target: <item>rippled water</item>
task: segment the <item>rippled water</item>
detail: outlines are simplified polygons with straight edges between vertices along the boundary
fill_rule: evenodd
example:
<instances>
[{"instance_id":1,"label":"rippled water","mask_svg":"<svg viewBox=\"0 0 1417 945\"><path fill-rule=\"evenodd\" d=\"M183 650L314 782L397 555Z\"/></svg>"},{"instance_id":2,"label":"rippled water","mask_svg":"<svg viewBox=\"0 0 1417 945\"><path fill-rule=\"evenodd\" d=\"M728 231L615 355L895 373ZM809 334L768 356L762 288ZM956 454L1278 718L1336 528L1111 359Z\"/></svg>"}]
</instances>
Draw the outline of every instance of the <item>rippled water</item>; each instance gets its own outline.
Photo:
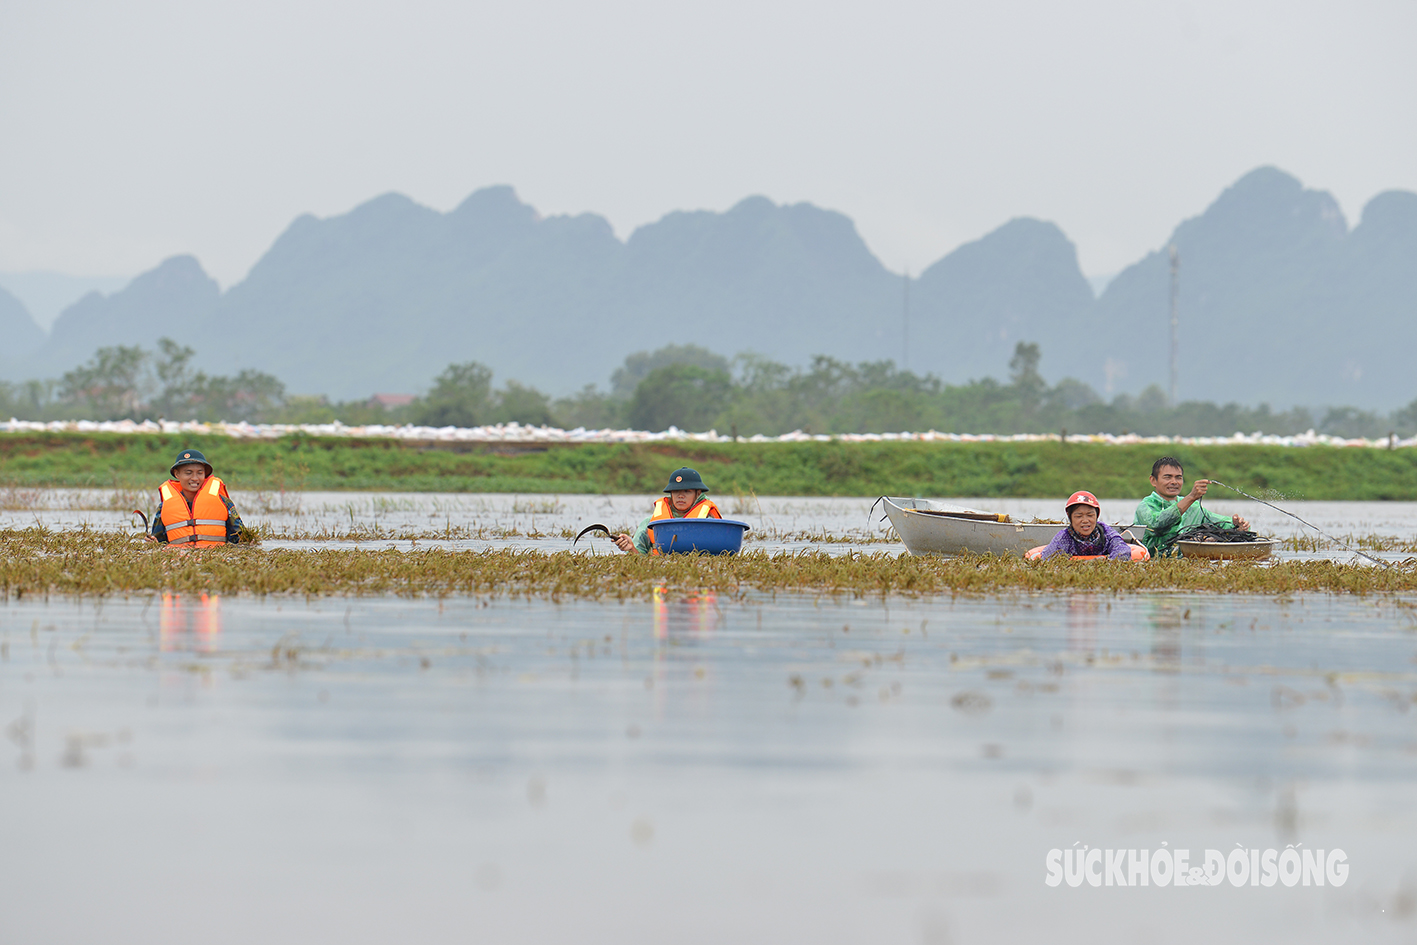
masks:
<instances>
[{"instance_id":1,"label":"rippled water","mask_svg":"<svg viewBox=\"0 0 1417 945\"><path fill-rule=\"evenodd\" d=\"M411 547L411 539L456 548L520 547L552 551L571 547L568 536L595 522L627 531L648 514L651 496L524 496L500 494L365 493L242 493L239 489L232 494L245 521L295 537L293 541L267 541L269 547L346 544ZM870 498L718 497L724 515L751 523L746 547L773 551L810 549L827 552L902 550ZM1417 502L1281 502L1283 507L1341 540L1376 535L1408 542L1417 540ZM27 508L0 509L0 528L20 528L39 523L59 529L85 524L106 529L136 528L136 518L108 491L55 490ZM1312 536L1316 533L1280 512L1248 500L1207 500L1206 507L1222 515L1241 514L1262 534L1275 537ZM943 500L967 507L1010 513L1016 520L1059 519L1063 513L1055 500L958 498ZM1129 524L1137 499L1103 499L1103 519ZM605 538L587 536L577 547L591 552L616 553ZM1333 551L1289 555L1351 560L1352 554ZM454 537L439 541L440 532Z\"/></svg>"},{"instance_id":2,"label":"rippled water","mask_svg":"<svg viewBox=\"0 0 1417 945\"><path fill-rule=\"evenodd\" d=\"M735 602L702 596L628 603L177 598L23 601L0 605L0 798L0 914L6 942L644 942L1411 941L1417 900L1417 733L1417 601L1316 596L1283 601L1229 595L1046 595L926 601L781 597ZM1191 864L1234 847L1344 849L1352 872L1344 887L1048 888L1044 862L1051 848L1189 848Z\"/></svg>"}]
</instances>

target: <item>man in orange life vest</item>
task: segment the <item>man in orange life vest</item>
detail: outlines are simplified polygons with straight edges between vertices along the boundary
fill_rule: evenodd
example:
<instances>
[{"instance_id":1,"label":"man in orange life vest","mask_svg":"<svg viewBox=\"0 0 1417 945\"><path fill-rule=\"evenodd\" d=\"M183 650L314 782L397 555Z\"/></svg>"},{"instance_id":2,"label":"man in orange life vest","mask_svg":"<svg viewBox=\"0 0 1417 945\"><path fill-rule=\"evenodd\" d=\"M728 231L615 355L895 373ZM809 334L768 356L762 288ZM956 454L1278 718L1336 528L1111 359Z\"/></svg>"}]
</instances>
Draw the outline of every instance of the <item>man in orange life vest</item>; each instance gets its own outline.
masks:
<instances>
[{"instance_id":1,"label":"man in orange life vest","mask_svg":"<svg viewBox=\"0 0 1417 945\"><path fill-rule=\"evenodd\" d=\"M697 471L685 467L677 470L670 476L668 484L664 491L667 495L655 501L651 516L642 521L633 536L624 533L612 536L614 543L625 553L655 554L652 522L672 518L722 518L717 506L710 500L704 497L708 490Z\"/></svg>"},{"instance_id":2,"label":"man in orange life vest","mask_svg":"<svg viewBox=\"0 0 1417 945\"><path fill-rule=\"evenodd\" d=\"M237 543L242 524L222 480L212 475L213 468L200 451L188 449L179 453L170 471L172 478L159 488L160 507L154 515L149 540L182 547L209 547Z\"/></svg>"}]
</instances>

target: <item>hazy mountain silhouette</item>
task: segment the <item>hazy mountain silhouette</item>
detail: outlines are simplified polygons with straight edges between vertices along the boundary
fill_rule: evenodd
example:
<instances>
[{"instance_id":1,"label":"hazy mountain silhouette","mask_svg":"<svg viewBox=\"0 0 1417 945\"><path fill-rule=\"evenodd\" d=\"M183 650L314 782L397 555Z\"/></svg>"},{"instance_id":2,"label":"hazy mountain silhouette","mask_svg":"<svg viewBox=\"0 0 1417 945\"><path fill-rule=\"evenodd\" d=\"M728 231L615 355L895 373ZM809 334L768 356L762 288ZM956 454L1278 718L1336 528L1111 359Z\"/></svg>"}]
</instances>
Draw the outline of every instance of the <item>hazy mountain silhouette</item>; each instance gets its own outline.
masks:
<instances>
[{"instance_id":1,"label":"hazy mountain silhouette","mask_svg":"<svg viewBox=\"0 0 1417 945\"><path fill-rule=\"evenodd\" d=\"M448 214L439 214L396 194L380 197L339 218L299 218L222 302L221 321L244 326L245 335L236 350L245 361L284 377L293 389L356 397L374 390L420 389L450 362L477 360L494 367L500 376L555 389L607 378L625 339L604 325L604 299L623 248L604 219L593 216L541 218L505 187L478 191ZM603 359L579 368L580 358Z\"/></svg>"},{"instance_id":2,"label":"hazy mountain silhouette","mask_svg":"<svg viewBox=\"0 0 1417 945\"><path fill-rule=\"evenodd\" d=\"M198 366L223 374L248 366L276 374L293 390L359 398L377 390L419 391L450 362L479 360L499 375L560 394L607 378L628 353L691 342L728 356L747 349L795 365L820 352L847 360L901 359L905 282L873 257L848 217L807 204L783 206L752 196L725 212L675 212L619 241L599 215L541 217L507 186L480 190L445 215L390 193L328 220L304 215L293 222L243 280L223 294L191 257L175 257L109 297L92 293L65 311L33 356L7 362L9 377L53 376L87 359L99 344L152 344L164 334L198 349ZM1404 356L1417 340L1412 299L1417 298L1417 194L1393 192L1374 198L1351 234L1334 199L1271 167L1243 176L1199 216L1181 224L1172 236L1181 254L1181 392L1182 398L1392 407L1417 397ZM1068 238L1052 223L1018 218L941 259L910 283L910 368L952 380L1003 375L1017 340L1040 343L1045 377L1075 376L1102 391L1131 392L1167 382L1169 274L1165 245L1118 275L1095 301Z\"/></svg>"},{"instance_id":3,"label":"hazy mountain silhouette","mask_svg":"<svg viewBox=\"0 0 1417 945\"><path fill-rule=\"evenodd\" d=\"M1417 342L1417 273L1417 195L1390 191L1371 200L1351 234L1335 200L1325 192L1304 189L1298 180L1274 168L1260 168L1244 176L1199 216L1178 226L1171 239L1180 256L1179 395L1180 399L1395 407L1417 396L1404 356ZM1147 383L1169 383L1169 257L1164 247L1116 276L1091 314L1091 330L1103 340L1113 367L1125 372L1120 388L1133 390Z\"/></svg>"},{"instance_id":4,"label":"hazy mountain silhouette","mask_svg":"<svg viewBox=\"0 0 1417 945\"><path fill-rule=\"evenodd\" d=\"M1024 218L1011 221L978 241L963 245L924 271L912 289L910 334L912 370L928 369L952 380L1001 375L1019 341L1039 342L1055 377L1073 371L1059 357L1071 344L1094 302L1092 290L1079 268L1075 248L1055 224Z\"/></svg>"},{"instance_id":5,"label":"hazy mountain silhouette","mask_svg":"<svg viewBox=\"0 0 1417 945\"><path fill-rule=\"evenodd\" d=\"M1417 381L1414 377L1412 354L1417 348L1417 194L1393 191L1377 195L1364 207L1359 223L1344 242L1341 251L1325 273L1321 292L1314 292L1300 310L1307 329L1307 343L1292 345L1303 354L1301 375L1292 379L1302 385L1304 374L1334 384L1331 402L1401 404L1417 397Z\"/></svg>"},{"instance_id":6,"label":"hazy mountain silhouette","mask_svg":"<svg viewBox=\"0 0 1417 945\"><path fill-rule=\"evenodd\" d=\"M724 213L678 212L637 230L628 241L616 299L643 348L692 340L728 355L747 348L777 360L800 364L819 352L854 360L898 357L901 282L872 255L846 216L805 204L778 207L764 197L750 197Z\"/></svg>"},{"instance_id":7,"label":"hazy mountain silhouette","mask_svg":"<svg viewBox=\"0 0 1417 945\"><path fill-rule=\"evenodd\" d=\"M184 343L208 345L208 363L240 368L224 358L218 346L220 336L212 332L216 307L221 297L217 283L204 272L196 259L190 256L176 256L165 261L156 268L133 279L125 288L108 296L92 291L64 311L55 323L45 344L25 366L28 376L56 376L89 359L99 346L138 345L151 349L159 337L167 336Z\"/></svg>"},{"instance_id":8,"label":"hazy mountain silhouette","mask_svg":"<svg viewBox=\"0 0 1417 945\"><path fill-rule=\"evenodd\" d=\"M45 334L18 298L0 287L0 337L3 341L0 357L0 363L9 363L20 366L27 357L45 342Z\"/></svg>"},{"instance_id":9,"label":"hazy mountain silhouette","mask_svg":"<svg viewBox=\"0 0 1417 945\"><path fill-rule=\"evenodd\" d=\"M1321 382L1323 398L1352 402L1323 379L1301 376L1292 362L1296 352L1327 349L1331 341L1314 337L1306 313L1307 301L1328 278L1344 244L1348 229L1336 202L1327 193L1305 190L1297 180L1274 168L1261 168L1246 175L1223 193L1202 215L1178 225L1167 245L1176 245L1180 261L1179 396L1184 399L1266 401L1288 403L1316 395L1315 382ZM1117 275L1098 301L1091 318L1092 337L1100 338L1111 365L1129 389L1153 382L1165 387L1169 382L1169 254L1165 246Z\"/></svg>"},{"instance_id":10,"label":"hazy mountain silhouette","mask_svg":"<svg viewBox=\"0 0 1417 945\"><path fill-rule=\"evenodd\" d=\"M796 363L823 351L852 359L888 356L899 348L897 325L877 326L873 310L895 293L897 282L870 253L847 218L806 205L779 207L762 198L749 198L725 213L675 213L619 242L607 221L595 215L542 218L504 186L479 191L446 215L390 193L337 218L297 218L243 280L217 299L214 286L189 257L171 260L112 297L89 296L62 315L37 367L52 372L71 366L101 344L150 342L164 334L199 350L198 364L214 371L249 365L279 375L294 389L354 398L378 390L419 390L451 361L480 360L500 375L558 392L605 381L628 352L693 340L728 356L746 348Z\"/></svg>"},{"instance_id":11,"label":"hazy mountain silhouette","mask_svg":"<svg viewBox=\"0 0 1417 945\"><path fill-rule=\"evenodd\" d=\"M126 277L104 276L78 276L52 271L31 270L20 272L0 272L0 287L8 291L22 302L35 322L46 331L64 310L92 290L107 293L118 291L130 280Z\"/></svg>"}]
</instances>

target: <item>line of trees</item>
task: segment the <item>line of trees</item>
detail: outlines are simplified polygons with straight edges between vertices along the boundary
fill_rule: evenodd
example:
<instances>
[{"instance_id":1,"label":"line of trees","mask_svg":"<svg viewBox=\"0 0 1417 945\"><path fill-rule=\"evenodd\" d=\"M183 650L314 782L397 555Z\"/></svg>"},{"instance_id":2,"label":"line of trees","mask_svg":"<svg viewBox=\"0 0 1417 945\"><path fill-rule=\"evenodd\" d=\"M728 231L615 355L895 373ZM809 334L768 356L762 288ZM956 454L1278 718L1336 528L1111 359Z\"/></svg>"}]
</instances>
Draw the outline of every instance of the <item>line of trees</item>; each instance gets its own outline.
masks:
<instances>
[{"instance_id":1,"label":"line of trees","mask_svg":"<svg viewBox=\"0 0 1417 945\"><path fill-rule=\"evenodd\" d=\"M1089 385L1068 377L1050 386L1040 372L1041 352L1036 344L1017 344L1006 383L988 377L958 385L899 369L890 360L852 364L821 356L804 368L793 368L750 353L730 360L696 345L674 345L630 355L612 375L607 389L591 386L559 400L512 380L497 389L492 369L475 361L449 365L426 393L403 406L391 407L372 401L331 402L322 397L291 396L274 376L247 369L230 376L214 376L192 369L193 350L163 338L153 353L138 347L102 347L88 363L53 381L0 384L0 414L25 419L185 419L301 423L412 423L435 426L470 426L506 422L567 427L708 430L745 436L803 430L814 433L920 431L1014 433L1068 431L1210 436L1255 431L1282 435L1314 430L1339 436L1417 435L1417 401L1388 415L1348 407L1287 410L1193 401L1171 406L1158 386L1106 401Z\"/></svg>"},{"instance_id":2,"label":"line of trees","mask_svg":"<svg viewBox=\"0 0 1417 945\"><path fill-rule=\"evenodd\" d=\"M59 380L30 381L20 384L0 383L0 412L21 419L91 419L156 418L214 420L257 420L280 410L286 402L285 385L272 375L245 369L233 376L216 376L192 369L193 350L162 337L155 353L136 346L101 347L89 362L63 375Z\"/></svg>"},{"instance_id":3,"label":"line of trees","mask_svg":"<svg viewBox=\"0 0 1417 945\"><path fill-rule=\"evenodd\" d=\"M819 356L805 369L795 369L748 353L730 361L698 347L667 348L631 356L622 371L636 379L632 387L614 378L609 393L589 389L555 405L561 416L580 425L625 425L658 431L672 424L682 429L774 434L797 430L827 433L939 430L949 432L1004 433L1053 432L1212 436L1255 431L1284 435L1311 430L1347 437L1417 434L1417 401L1388 415L1349 407L1274 411L1267 404L1256 407L1191 401L1172 406L1159 386L1152 385L1137 396L1121 394L1106 402L1090 385L1068 377L1050 386L1040 373L1041 352L1037 344L1019 343L1011 360L1008 382L987 378L953 386L932 375L917 375L886 361L851 364Z\"/></svg>"}]
</instances>

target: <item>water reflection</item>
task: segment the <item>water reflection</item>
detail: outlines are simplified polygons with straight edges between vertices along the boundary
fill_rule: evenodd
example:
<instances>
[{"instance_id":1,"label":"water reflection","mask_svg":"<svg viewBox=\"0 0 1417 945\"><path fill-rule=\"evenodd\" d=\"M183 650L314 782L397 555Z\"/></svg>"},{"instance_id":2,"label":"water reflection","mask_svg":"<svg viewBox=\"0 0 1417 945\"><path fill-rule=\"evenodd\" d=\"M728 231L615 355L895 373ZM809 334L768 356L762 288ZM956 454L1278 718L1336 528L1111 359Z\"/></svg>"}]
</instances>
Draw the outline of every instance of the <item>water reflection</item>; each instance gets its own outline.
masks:
<instances>
[{"instance_id":1,"label":"water reflection","mask_svg":"<svg viewBox=\"0 0 1417 945\"><path fill-rule=\"evenodd\" d=\"M1069 647L1076 651L1093 651L1098 647L1099 614L1105 605L1110 610L1110 605L1096 595L1082 594L1072 594L1066 600L1066 622Z\"/></svg>"},{"instance_id":2,"label":"water reflection","mask_svg":"<svg viewBox=\"0 0 1417 945\"><path fill-rule=\"evenodd\" d=\"M717 595L713 592L670 595L662 585L653 588L652 597L654 625L654 635L657 640L665 640L678 636L694 636L712 634L720 617Z\"/></svg>"},{"instance_id":3,"label":"water reflection","mask_svg":"<svg viewBox=\"0 0 1417 945\"><path fill-rule=\"evenodd\" d=\"M1178 604L1154 599L1146 607L1146 624L1150 629L1150 651L1153 668L1155 672L1176 672L1180 670L1182 655L1182 612ZM1183 612L1188 619L1190 613L1188 609Z\"/></svg>"},{"instance_id":4,"label":"water reflection","mask_svg":"<svg viewBox=\"0 0 1417 945\"><path fill-rule=\"evenodd\" d=\"M1133 941L1410 941L1417 754L1410 723L1417 696L1409 607L1334 595L1283 601L1234 595L1026 595L875 601L804 596L666 595L643 601L288 599L168 594L155 600L13 601L0 607L0 782L11 817L0 816L0 902L9 940L139 942L163 916L162 941L222 917L212 942L443 942L482 941L897 942L1096 941L1098 928L1137 929ZM1079 844L1108 849L1188 849L1196 866L1208 848L1343 847L1356 865L1343 888L1099 889L1044 886L1046 851ZM285 924L231 906L233 890L253 890Z\"/></svg>"},{"instance_id":5,"label":"water reflection","mask_svg":"<svg viewBox=\"0 0 1417 945\"><path fill-rule=\"evenodd\" d=\"M188 650L211 654L217 650L221 629L220 595L203 593L196 597L170 593L163 593L159 613L159 648L165 652Z\"/></svg>"},{"instance_id":6,"label":"water reflection","mask_svg":"<svg viewBox=\"0 0 1417 945\"><path fill-rule=\"evenodd\" d=\"M710 689L703 685L709 678L712 663L689 653L689 662L676 662L671 649L688 644L704 644L712 641L723 615L718 602L718 595L709 591L686 594L671 594L662 585L653 589L650 603L655 644L649 684L654 688L654 717L662 720L670 708L670 691L682 682L686 689L679 692L679 701L688 695L696 713L701 716L711 712Z\"/></svg>"}]
</instances>

